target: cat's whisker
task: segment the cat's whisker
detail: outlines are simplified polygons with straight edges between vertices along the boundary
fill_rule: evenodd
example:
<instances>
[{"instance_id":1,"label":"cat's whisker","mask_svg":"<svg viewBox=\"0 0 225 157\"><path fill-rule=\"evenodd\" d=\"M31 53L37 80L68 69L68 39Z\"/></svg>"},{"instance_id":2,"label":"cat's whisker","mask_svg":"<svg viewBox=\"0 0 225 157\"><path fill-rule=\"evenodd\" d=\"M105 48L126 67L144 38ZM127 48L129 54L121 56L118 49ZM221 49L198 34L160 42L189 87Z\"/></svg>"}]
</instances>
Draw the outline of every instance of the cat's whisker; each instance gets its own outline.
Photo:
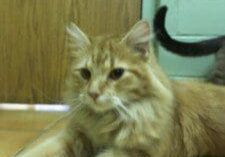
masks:
<instances>
[{"instance_id":1,"label":"cat's whisker","mask_svg":"<svg viewBox=\"0 0 225 157\"><path fill-rule=\"evenodd\" d=\"M116 104L116 109L117 107L118 111L127 114L125 115L129 117L127 118L132 118L132 116L129 111L123 104L121 100L117 97L115 96L112 97L114 104L115 106Z\"/></svg>"},{"instance_id":2,"label":"cat's whisker","mask_svg":"<svg viewBox=\"0 0 225 157\"><path fill-rule=\"evenodd\" d=\"M124 114L125 112L126 116L128 116L129 119L133 118L132 117L128 109L123 105L117 105L119 109L120 108L123 112Z\"/></svg>"},{"instance_id":3,"label":"cat's whisker","mask_svg":"<svg viewBox=\"0 0 225 157\"><path fill-rule=\"evenodd\" d=\"M76 97L70 98L72 99L67 98L67 102L68 101L75 103L78 103L76 102L80 103L80 99L84 97L84 94L80 94Z\"/></svg>"},{"instance_id":4,"label":"cat's whisker","mask_svg":"<svg viewBox=\"0 0 225 157\"><path fill-rule=\"evenodd\" d=\"M83 105L84 104L80 103L74 107L71 107L71 111L70 109L69 114L74 112L83 106Z\"/></svg>"},{"instance_id":5,"label":"cat's whisker","mask_svg":"<svg viewBox=\"0 0 225 157\"><path fill-rule=\"evenodd\" d=\"M117 110L119 114L122 118L123 119L127 119L127 117L125 113L117 106L119 105L115 105L116 112Z\"/></svg>"}]
</instances>

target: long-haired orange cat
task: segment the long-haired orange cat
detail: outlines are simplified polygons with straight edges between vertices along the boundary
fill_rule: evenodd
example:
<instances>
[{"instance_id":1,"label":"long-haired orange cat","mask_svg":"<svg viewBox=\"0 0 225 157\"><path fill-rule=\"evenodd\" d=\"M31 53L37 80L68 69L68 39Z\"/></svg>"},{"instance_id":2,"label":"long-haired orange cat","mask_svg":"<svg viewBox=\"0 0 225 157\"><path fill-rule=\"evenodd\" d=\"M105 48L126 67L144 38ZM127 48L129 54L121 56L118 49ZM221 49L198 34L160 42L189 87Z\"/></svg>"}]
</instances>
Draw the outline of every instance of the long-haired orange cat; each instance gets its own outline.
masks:
<instances>
[{"instance_id":1,"label":"long-haired orange cat","mask_svg":"<svg viewBox=\"0 0 225 157\"><path fill-rule=\"evenodd\" d=\"M148 23L144 21L139 21L123 38L101 37L92 38L85 35L75 24L71 24L68 28L69 40L69 50L71 54L71 64L66 83L67 90L65 100L70 104L78 107L74 112L71 118L70 123L67 127L59 136L48 139L42 144L22 154L21 157L112 157L196 157L205 155L220 156L225 156L225 87L204 83L189 81L170 81L158 65L155 58L153 48L149 40L151 33Z\"/></svg>"}]
</instances>

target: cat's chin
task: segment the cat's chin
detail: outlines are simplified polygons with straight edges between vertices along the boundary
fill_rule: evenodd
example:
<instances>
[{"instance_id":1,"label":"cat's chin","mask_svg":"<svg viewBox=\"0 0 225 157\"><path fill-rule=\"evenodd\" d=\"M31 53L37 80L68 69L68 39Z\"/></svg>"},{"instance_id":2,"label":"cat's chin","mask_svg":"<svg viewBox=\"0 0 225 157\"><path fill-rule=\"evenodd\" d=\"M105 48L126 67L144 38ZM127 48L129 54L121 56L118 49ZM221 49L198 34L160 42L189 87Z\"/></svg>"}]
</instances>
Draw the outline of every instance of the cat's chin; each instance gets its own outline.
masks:
<instances>
[{"instance_id":1,"label":"cat's chin","mask_svg":"<svg viewBox=\"0 0 225 157\"><path fill-rule=\"evenodd\" d=\"M96 112L100 113L109 111L115 108L111 105L106 103L93 102L95 103L89 103L89 107Z\"/></svg>"},{"instance_id":2,"label":"cat's chin","mask_svg":"<svg viewBox=\"0 0 225 157\"><path fill-rule=\"evenodd\" d=\"M102 112L106 112L109 111L113 109L113 107L107 106L105 104L105 106L101 104L92 104L94 105L90 106L95 112L100 112L98 113Z\"/></svg>"},{"instance_id":3,"label":"cat's chin","mask_svg":"<svg viewBox=\"0 0 225 157\"><path fill-rule=\"evenodd\" d=\"M100 97L97 101L94 101L94 100L87 97L85 98L87 99L83 99L83 102L85 102L89 108L98 113L107 112L116 108L114 106L116 105L113 105L113 100L112 102L111 98L105 97L104 96Z\"/></svg>"}]
</instances>

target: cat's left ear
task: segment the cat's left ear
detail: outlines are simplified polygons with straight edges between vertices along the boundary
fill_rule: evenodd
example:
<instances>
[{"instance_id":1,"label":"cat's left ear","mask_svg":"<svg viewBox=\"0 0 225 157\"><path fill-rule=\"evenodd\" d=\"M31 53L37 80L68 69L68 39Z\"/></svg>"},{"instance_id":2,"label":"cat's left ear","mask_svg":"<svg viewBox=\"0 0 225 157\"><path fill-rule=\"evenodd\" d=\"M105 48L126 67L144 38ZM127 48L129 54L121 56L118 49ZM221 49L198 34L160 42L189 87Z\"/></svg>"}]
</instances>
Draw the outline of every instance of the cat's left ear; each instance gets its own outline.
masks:
<instances>
[{"instance_id":1,"label":"cat's left ear","mask_svg":"<svg viewBox=\"0 0 225 157\"><path fill-rule=\"evenodd\" d=\"M89 45L90 45L90 41L87 35L82 31L81 31L77 25L73 23L70 23L66 30L67 31L68 39L69 47L73 49L78 51L79 50Z\"/></svg>"},{"instance_id":2,"label":"cat's left ear","mask_svg":"<svg viewBox=\"0 0 225 157\"><path fill-rule=\"evenodd\" d=\"M149 48L150 31L150 27L148 22L146 21L139 21L138 23L134 25L131 29L125 36L122 40L121 42L125 43L135 51L141 53L142 56L146 56L148 52Z\"/></svg>"}]
</instances>

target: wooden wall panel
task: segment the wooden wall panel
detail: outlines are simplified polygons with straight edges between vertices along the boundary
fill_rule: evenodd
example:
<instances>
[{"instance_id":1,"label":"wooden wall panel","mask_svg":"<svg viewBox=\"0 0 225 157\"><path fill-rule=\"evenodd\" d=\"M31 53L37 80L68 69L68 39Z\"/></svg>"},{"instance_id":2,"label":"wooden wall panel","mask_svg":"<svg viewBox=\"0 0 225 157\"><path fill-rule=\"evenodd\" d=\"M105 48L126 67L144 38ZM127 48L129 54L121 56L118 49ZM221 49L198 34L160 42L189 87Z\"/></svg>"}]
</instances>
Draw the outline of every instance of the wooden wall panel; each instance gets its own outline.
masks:
<instances>
[{"instance_id":1,"label":"wooden wall panel","mask_svg":"<svg viewBox=\"0 0 225 157\"><path fill-rule=\"evenodd\" d=\"M73 0L72 4L72 8L71 12L73 20L74 21L82 28L82 30L90 35L101 35L106 33L117 34L123 33L127 31L127 29L133 25L139 19L141 10L141 0Z\"/></svg>"},{"instance_id":2,"label":"wooden wall panel","mask_svg":"<svg viewBox=\"0 0 225 157\"><path fill-rule=\"evenodd\" d=\"M128 30L133 24L139 20L140 15L141 1L139 0L83 0L0 0L0 102L14 102L37 103L52 103L59 102L61 98L61 91L64 83L65 73L67 65L67 53L65 50L65 26L71 21L75 22L86 32L90 35L115 34L119 34Z\"/></svg>"}]
</instances>

